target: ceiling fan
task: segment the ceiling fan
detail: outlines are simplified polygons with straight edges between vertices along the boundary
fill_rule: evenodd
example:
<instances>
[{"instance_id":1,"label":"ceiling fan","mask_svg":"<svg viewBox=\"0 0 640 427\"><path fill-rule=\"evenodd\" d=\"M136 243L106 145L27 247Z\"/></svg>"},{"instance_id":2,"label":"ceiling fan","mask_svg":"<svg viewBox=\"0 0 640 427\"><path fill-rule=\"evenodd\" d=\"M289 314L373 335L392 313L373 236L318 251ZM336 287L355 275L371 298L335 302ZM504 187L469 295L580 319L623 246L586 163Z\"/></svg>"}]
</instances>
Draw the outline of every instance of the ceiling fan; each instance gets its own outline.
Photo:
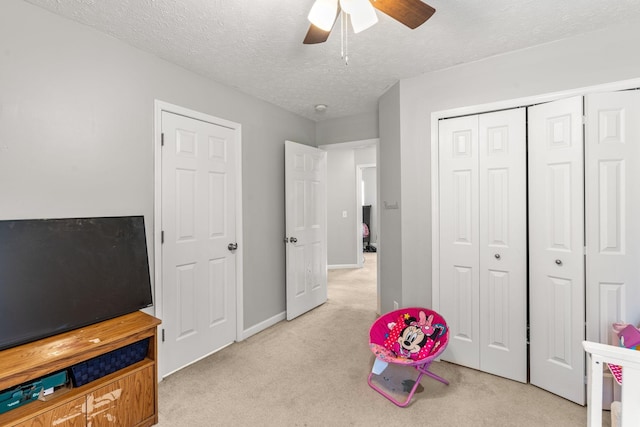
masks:
<instances>
[{"instance_id":1,"label":"ceiling fan","mask_svg":"<svg viewBox=\"0 0 640 427\"><path fill-rule=\"evenodd\" d=\"M412 29L416 28L425 22L435 13L435 9L419 0L316 0L309 14L309 20L312 22L303 42L305 44L313 44L325 42L328 38L333 27L341 12L349 15L355 34L371 26L377 22L377 18L374 8L386 14L392 18Z\"/></svg>"}]
</instances>

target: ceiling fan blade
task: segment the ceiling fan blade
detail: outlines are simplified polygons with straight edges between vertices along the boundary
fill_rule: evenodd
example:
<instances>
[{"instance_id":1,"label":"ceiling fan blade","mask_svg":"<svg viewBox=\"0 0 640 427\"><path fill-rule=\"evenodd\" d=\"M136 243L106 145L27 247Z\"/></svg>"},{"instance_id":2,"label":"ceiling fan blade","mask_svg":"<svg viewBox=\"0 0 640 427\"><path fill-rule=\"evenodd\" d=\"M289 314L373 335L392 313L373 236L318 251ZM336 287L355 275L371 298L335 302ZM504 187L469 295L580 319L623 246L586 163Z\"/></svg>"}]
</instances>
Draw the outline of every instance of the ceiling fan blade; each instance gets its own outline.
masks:
<instances>
[{"instance_id":1,"label":"ceiling fan blade","mask_svg":"<svg viewBox=\"0 0 640 427\"><path fill-rule=\"evenodd\" d=\"M326 41L330 35L330 31L325 31L319 28L312 24L311 24L307 33L303 41L303 44L313 44L322 43Z\"/></svg>"},{"instance_id":2,"label":"ceiling fan blade","mask_svg":"<svg viewBox=\"0 0 640 427\"><path fill-rule=\"evenodd\" d=\"M435 9L419 0L372 0L371 2L374 7L384 13L403 24L412 29L414 29L421 25L435 13Z\"/></svg>"},{"instance_id":3,"label":"ceiling fan blade","mask_svg":"<svg viewBox=\"0 0 640 427\"><path fill-rule=\"evenodd\" d=\"M325 42L328 38L332 29L335 25L335 23L340 15L341 9L339 3L338 5L336 15L332 28L328 31L326 31L312 24L311 24L303 42L303 44L314 44L321 43Z\"/></svg>"}]
</instances>

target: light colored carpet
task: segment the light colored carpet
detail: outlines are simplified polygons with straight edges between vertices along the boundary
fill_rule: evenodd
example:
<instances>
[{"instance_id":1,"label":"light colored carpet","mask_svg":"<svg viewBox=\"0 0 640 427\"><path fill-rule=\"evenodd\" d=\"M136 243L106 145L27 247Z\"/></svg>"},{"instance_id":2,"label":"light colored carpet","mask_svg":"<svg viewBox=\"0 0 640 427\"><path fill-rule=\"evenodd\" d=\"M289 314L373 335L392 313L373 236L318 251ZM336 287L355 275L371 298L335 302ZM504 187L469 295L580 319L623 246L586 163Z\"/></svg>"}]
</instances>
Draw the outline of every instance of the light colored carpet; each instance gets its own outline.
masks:
<instances>
[{"instance_id":1,"label":"light colored carpet","mask_svg":"<svg viewBox=\"0 0 640 427\"><path fill-rule=\"evenodd\" d=\"M376 316L376 296L375 283L376 253L366 253L365 269L331 270L329 274L329 300L321 306L290 322L284 321L244 341L231 346L166 378L159 385L159 426L394 426L417 425L454 426L586 426L586 409L533 386L515 382L445 362L434 363L431 370L450 381L449 387L426 376L420 383L425 389L415 395L409 408L398 408L368 386L367 380L374 358L368 347L368 331ZM411 368L404 368L410 376L416 371Z\"/></svg>"}]
</instances>

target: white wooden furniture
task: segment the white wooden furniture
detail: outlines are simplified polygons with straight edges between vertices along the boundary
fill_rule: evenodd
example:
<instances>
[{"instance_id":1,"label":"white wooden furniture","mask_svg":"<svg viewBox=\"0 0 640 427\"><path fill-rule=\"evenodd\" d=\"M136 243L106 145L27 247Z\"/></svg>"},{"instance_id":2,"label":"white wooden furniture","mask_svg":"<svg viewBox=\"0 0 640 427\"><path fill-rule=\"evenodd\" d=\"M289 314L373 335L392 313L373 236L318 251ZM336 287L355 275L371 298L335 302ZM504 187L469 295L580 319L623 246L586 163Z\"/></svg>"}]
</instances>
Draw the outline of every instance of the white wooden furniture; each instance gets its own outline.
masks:
<instances>
[{"instance_id":1,"label":"white wooden furniture","mask_svg":"<svg viewBox=\"0 0 640 427\"><path fill-rule=\"evenodd\" d=\"M588 427L602 426L602 401L603 369L605 362L623 366L621 414L621 427L637 426L640 422L640 351L587 341L583 341L583 346L588 355L588 419L587 423Z\"/></svg>"}]
</instances>

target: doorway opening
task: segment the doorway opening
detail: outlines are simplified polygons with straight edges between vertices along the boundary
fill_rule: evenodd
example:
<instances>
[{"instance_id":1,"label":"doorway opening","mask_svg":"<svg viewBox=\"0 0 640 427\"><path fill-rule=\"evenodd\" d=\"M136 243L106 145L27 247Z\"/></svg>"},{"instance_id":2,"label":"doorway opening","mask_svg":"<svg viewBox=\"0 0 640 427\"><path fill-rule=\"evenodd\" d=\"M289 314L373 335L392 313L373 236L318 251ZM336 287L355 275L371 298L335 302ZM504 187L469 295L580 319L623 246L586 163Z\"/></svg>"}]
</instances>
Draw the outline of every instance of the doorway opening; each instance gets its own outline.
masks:
<instances>
[{"instance_id":1,"label":"doorway opening","mask_svg":"<svg viewBox=\"0 0 640 427\"><path fill-rule=\"evenodd\" d=\"M362 207L361 211L362 235L362 253L377 253L378 239L377 191L377 170L375 164L372 165L358 165L357 174L357 181L359 191L359 195L358 199ZM367 259L363 256L362 259Z\"/></svg>"},{"instance_id":2,"label":"doorway opening","mask_svg":"<svg viewBox=\"0 0 640 427\"><path fill-rule=\"evenodd\" d=\"M318 147L327 151L327 266L329 270L329 280L338 276L354 274L353 280L370 282L372 290L376 296L376 311L380 313L380 291L378 277L379 236L380 230L378 222L379 212L377 200L379 199L377 158L378 154L378 138L337 144L325 145ZM339 298L339 294L333 295L329 286L329 297ZM342 272L336 270L350 270Z\"/></svg>"}]
</instances>

